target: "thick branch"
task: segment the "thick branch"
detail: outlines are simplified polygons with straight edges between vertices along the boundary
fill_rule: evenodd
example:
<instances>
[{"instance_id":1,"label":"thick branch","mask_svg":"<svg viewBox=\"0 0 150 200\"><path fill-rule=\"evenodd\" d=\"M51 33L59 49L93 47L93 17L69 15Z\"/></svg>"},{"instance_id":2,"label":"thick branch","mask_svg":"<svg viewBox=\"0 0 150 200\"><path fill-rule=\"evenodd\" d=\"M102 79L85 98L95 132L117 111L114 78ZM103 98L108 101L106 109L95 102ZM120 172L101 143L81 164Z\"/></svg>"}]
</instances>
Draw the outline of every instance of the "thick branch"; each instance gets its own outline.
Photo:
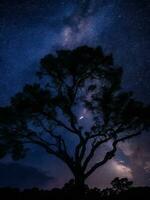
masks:
<instances>
[{"instance_id":1,"label":"thick branch","mask_svg":"<svg viewBox=\"0 0 150 200\"><path fill-rule=\"evenodd\" d=\"M106 162L114 157L117 150L117 144L122 141L124 141L131 138L141 134L141 130L133 134L129 135L127 135L114 141L112 145L113 147L113 149L111 151L107 152L103 160L93 165L89 171L87 171L87 173L85 175L86 178L92 174L95 170L106 163Z\"/></svg>"},{"instance_id":2,"label":"thick branch","mask_svg":"<svg viewBox=\"0 0 150 200\"><path fill-rule=\"evenodd\" d=\"M85 160L83 164L83 167L85 170L89 162L93 157L97 149L103 144L110 140L110 138L109 138L99 141L92 145L92 148L89 154Z\"/></svg>"},{"instance_id":3,"label":"thick branch","mask_svg":"<svg viewBox=\"0 0 150 200\"><path fill-rule=\"evenodd\" d=\"M90 161L93 157L96 151L100 146L101 145L106 142L113 138L117 138L117 134L121 133L122 131L127 130L128 127L129 129L136 120L135 118L134 120L132 120L130 124L125 128L124 129L122 124L119 124L116 128L112 129L114 128L108 128L106 131L105 128L106 130L106 124L103 128L103 133L102 135L101 131L98 133L94 134L88 137L90 138L87 139L93 139L98 137L102 137L102 136L106 137L108 131L111 131L111 134L108 136L110 137L108 137L103 140L99 141L92 145L92 148L89 154L85 160L83 166L85 170L87 166ZM104 129L105 131L105 132L104 134Z\"/></svg>"},{"instance_id":4,"label":"thick branch","mask_svg":"<svg viewBox=\"0 0 150 200\"><path fill-rule=\"evenodd\" d=\"M77 162L81 162L82 157L81 157L80 153L80 149L84 147L85 148L86 148L85 144L86 145L85 139L82 137L80 137L80 140L77 146L76 145L75 154L75 159ZM85 149L84 148L84 150L85 150ZM82 153L83 153L83 152L82 151Z\"/></svg>"}]
</instances>

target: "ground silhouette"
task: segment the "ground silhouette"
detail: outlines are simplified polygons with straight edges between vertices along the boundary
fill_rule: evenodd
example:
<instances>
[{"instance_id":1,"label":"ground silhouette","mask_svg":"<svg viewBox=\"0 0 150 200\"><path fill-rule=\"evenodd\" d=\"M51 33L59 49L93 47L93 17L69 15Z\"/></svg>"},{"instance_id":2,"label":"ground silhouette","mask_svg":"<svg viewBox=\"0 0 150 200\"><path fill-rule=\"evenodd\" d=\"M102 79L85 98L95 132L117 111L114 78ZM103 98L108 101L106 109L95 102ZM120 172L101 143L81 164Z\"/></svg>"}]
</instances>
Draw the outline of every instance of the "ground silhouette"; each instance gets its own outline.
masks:
<instances>
[{"instance_id":1,"label":"ground silhouette","mask_svg":"<svg viewBox=\"0 0 150 200\"><path fill-rule=\"evenodd\" d=\"M101 190L97 188L94 188L90 189L85 184L85 192L83 196L79 197L76 192L76 188L74 184L74 180L71 180L67 183L66 183L62 189L57 188L53 188L53 189L49 191L47 190L41 190L37 188L27 189L25 189L21 191L19 189L13 188L0 188L0 198L3 199L28 200L26 199L47 200L128 200L133 200L137 199L148 200L150 195L150 187L131 187L131 182L130 180L129 182L127 178L123 178L121 179L117 178L117 179L111 182L116 182L117 184L117 189L120 188L118 189L120 190L116 190L116 185L115 187L107 188ZM125 183L125 187L120 186Z\"/></svg>"}]
</instances>

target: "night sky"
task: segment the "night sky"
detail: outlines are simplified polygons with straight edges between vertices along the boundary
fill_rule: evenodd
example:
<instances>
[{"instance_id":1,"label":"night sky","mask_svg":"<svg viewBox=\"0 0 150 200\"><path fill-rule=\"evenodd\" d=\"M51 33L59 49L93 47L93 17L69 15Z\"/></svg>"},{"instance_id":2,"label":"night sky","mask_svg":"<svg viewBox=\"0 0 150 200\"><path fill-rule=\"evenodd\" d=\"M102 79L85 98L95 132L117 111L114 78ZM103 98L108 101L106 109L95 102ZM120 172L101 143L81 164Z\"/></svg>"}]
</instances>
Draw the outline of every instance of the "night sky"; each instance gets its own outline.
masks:
<instances>
[{"instance_id":1,"label":"night sky","mask_svg":"<svg viewBox=\"0 0 150 200\"><path fill-rule=\"evenodd\" d=\"M113 53L116 64L122 66L124 70L123 89L134 91L135 97L146 103L150 103L150 86L149 82L150 76L150 0L31 0L27 1L19 0L1 0L0 3L0 67L0 105L7 105L11 96L21 89L25 83L30 83L36 80L35 73L39 66L40 59L47 54L54 52L58 49L67 48L72 49L80 45L101 46L105 52L109 52ZM48 188L60 186L70 179L71 174L66 166L60 161L53 157L49 157L39 148L34 147L24 160L13 162L9 156L0 161L0 186L32 187L37 186L43 188ZM90 186L104 187L108 186L111 180L117 176L127 177L133 180L136 185L150 185L150 137L147 133L137 138L119 145L117 156L110 161L103 167L96 171L87 181Z\"/></svg>"}]
</instances>

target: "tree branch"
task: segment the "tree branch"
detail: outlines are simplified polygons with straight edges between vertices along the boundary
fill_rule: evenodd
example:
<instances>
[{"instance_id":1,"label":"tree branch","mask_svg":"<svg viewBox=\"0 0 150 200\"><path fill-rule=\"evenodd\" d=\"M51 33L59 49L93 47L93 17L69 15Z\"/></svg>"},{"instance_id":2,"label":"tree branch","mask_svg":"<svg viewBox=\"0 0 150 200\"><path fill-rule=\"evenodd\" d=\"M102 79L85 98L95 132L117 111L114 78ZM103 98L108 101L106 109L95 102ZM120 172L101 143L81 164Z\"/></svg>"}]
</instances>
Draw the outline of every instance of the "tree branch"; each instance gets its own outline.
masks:
<instances>
[{"instance_id":1,"label":"tree branch","mask_svg":"<svg viewBox=\"0 0 150 200\"><path fill-rule=\"evenodd\" d=\"M28 135L24 138L29 139L27 140L33 144L39 145L40 146L44 148L47 152L48 153L54 155L64 161L72 171L73 169L73 164L74 164L73 160L69 155L67 152L66 146L63 139L61 137L60 140L57 142L60 144L51 144L37 136L37 135L33 137L33 136L29 134L29 133L28 131ZM61 141L63 143L64 149L63 151L59 145L61 145ZM50 146L53 146L59 148L56 150L52 149Z\"/></svg>"},{"instance_id":2,"label":"tree branch","mask_svg":"<svg viewBox=\"0 0 150 200\"><path fill-rule=\"evenodd\" d=\"M85 170L89 162L93 157L96 151L99 147L101 145L105 143L111 139L109 138L107 138L107 139L96 142L96 144L94 144L93 143L92 148L90 152L85 160L83 164L83 167Z\"/></svg>"},{"instance_id":3,"label":"tree branch","mask_svg":"<svg viewBox=\"0 0 150 200\"><path fill-rule=\"evenodd\" d=\"M93 165L90 170L87 171L85 175L86 178L93 173L96 169L104 164L113 157L114 157L117 150L117 144L122 141L124 141L131 138L141 134L141 130L133 134L124 136L125 137L120 138L115 140L112 144L113 149L110 151L105 154L107 155L105 155L103 160Z\"/></svg>"}]
</instances>

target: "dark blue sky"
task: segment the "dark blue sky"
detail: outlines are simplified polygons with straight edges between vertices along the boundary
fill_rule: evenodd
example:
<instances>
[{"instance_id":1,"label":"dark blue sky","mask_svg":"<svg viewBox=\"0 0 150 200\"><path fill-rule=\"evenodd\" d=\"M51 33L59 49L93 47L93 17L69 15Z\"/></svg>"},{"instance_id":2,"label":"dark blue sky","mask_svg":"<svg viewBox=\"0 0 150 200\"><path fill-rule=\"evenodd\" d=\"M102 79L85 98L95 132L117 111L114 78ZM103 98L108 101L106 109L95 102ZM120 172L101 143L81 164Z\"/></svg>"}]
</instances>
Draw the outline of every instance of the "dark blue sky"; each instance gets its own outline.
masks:
<instances>
[{"instance_id":1,"label":"dark blue sky","mask_svg":"<svg viewBox=\"0 0 150 200\"><path fill-rule=\"evenodd\" d=\"M48 53L61 48L74 48L81 45L86 44L91 46L95 46L99 45L103 47L104 51L113 53L115 59L115 63L122 66L124 70L123 88L134 90L135 97L147 103L150 103L150 85L149 83L150 75L150 1L148 0L62 0L32 0L28 1L18 0L0 0L0 44L1 48L0 59L0 104L4 105L8 103L11 96L21 89L24 84L28 82L33 82L35 78L34 74L38 67L40 59ZM105 174L101 168L96 176L92 176L89 181L90 185L103 186L107 186L113 177L123 175L133 179L136 184L143 184L150 185L150 157L149 155L150 149L149 145L150 137L146 136L140 136L140 139L137 139L132 142L127 142L120 146L117 157L107 164ZM27 173L28 170L24 171L23 167L33 170L33 167L39 170L39 179L37 185L43 187L59 186L69 179L70 175L68 168L55 158L50 158L37 148L33 148L31 154L27 156L24 160L18 162L17 168L21 173ZM7 171L12 168L12 162L9 157L1 161L0 169ZM26 184L26 187L34 184L32 176L30 184ZM4 170L1 166L8 165ZM10 185L14 185L10 180ZM3 185L0 181L0 186Z\"/></svg>"}]
</instances>

